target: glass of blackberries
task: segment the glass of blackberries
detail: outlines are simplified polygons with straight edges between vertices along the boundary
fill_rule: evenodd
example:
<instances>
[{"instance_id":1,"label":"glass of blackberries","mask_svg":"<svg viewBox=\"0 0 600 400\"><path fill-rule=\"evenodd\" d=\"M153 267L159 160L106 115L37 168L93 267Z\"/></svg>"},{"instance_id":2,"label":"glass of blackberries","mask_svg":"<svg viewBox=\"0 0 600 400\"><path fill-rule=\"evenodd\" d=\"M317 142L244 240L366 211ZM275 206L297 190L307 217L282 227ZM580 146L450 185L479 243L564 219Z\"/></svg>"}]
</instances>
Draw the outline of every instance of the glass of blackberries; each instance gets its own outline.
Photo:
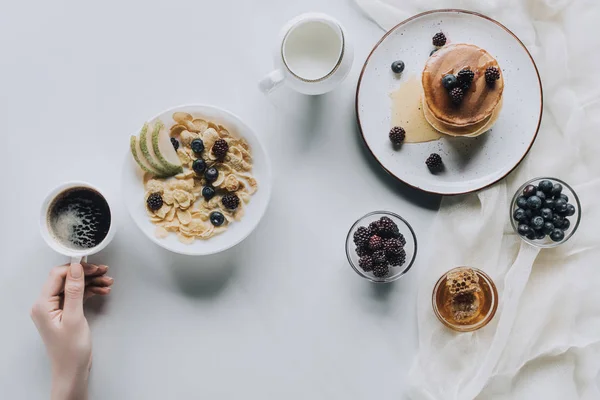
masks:
<instances>
[{"instance_id":1,"label":"glass of blackberries","mask_svg":"<svg viewBox=\"0 0 600 400\"><path fill-rule=\"evenodd\" d=\"M523 184L515 194L511 203L510 212L511 223L516 233L520 235L522 239L534 246L545 248L555 247L567 241L575 232L579 225L581 217L581 208L579 199L575 192L569 185L557 178L535 178Z\"/></svg>"},{"instance_id":2,"label":"glass of blackberries","mask_svg":"<svg viewBox=\"0 0 600 400\"><path fill-rule=\"evenodd\" d=\"M417 252L417 241L414 231L408 222L398 215L387 211L376 211L363 216L352 225L346 239L346 252L349 263L358 275L372 282L379 283L387 283L397 280L411 268L415 260Z\"/></svg>"}]
</instances>

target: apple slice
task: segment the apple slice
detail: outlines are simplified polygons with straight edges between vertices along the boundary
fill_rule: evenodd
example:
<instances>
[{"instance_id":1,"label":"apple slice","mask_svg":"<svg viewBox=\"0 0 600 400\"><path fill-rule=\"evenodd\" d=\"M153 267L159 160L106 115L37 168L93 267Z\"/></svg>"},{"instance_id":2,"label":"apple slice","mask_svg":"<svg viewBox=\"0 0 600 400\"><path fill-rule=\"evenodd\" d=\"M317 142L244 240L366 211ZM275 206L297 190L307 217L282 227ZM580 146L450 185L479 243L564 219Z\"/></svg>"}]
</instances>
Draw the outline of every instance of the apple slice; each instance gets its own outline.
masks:
<instances>
[{"instance_id":1,"label":"apple slice","mask_svg":"<svg viewBox=\"0 0 600 400\"><path fill-rule=\"evenodd\" d=\"M152 134L152 143L154 152L161 164L170 171L174 171L174 173L179 173L183 171L182 165L178 155L171 142L168 131L164 129L162 122L158 121L155 125Z\"/></svg>"},{"instance_id":2,"label":"apple slice","mask_svg":"<svg viewBox=\"0 0 600 400\"><path fill-rule=\"evenodd\" d=\"M160 177L164 175L152 167L146 160L141 151L139 138L135 136L131 136L130 141L130 148L132 155L134 159L138 165L143 171L154 175Z\"/></svg>"},{"instance_id":3,"label":"apple slice","mask_svg":"<svg viewBox=\"0 0 600 400\"><path fill-rule=\"evenodd\" d=\"M148 124L145 123L140 133L139 140L142 153L147 162L157 171L159 171L163 175L167 176L176 174L176 172L165 167L158 159L158 158L154 152L152 144L152 134L148 132L149 128Z\"/></svg>"}]
</instances>

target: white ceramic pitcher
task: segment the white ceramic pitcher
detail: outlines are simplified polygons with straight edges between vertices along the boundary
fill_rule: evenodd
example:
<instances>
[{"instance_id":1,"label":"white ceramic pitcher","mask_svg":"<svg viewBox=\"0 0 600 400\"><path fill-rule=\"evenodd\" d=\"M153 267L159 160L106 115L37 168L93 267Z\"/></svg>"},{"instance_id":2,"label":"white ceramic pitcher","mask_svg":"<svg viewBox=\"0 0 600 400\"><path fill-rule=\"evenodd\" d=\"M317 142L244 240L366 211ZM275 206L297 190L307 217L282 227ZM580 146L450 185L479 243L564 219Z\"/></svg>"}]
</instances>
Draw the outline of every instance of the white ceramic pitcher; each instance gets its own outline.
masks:
<instances>
[{"instance_id":1,"label":"white ceramic pitcher","mask_svg":"<svg viewBox=\"0 0 600 400\"><path fill-rule=\"evenodd\" d=\"M264 93L268 93L284 83L298 92L311 95L323 94L332 90L345 79L351 68L353 60L353 51L343 27L337 20L325 14L317 13L306 13L298 16L287 23L280 31L274 54L275 70L260 81L259 87Z\"/></svg>"}]
</instances>

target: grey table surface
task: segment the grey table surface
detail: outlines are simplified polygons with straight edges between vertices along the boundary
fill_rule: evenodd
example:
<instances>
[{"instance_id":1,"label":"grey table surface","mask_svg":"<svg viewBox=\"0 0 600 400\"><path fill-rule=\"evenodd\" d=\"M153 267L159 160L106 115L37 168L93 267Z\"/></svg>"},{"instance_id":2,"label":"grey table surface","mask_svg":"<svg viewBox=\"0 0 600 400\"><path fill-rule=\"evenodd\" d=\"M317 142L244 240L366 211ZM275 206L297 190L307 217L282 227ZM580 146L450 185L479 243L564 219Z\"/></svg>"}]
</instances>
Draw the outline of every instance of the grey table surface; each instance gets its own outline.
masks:
<instances>
[{"instance_id":1,"label":"grey table surface","mask_svg":"<svg viewBox=\"0 0 600 400\"><path fill-rule=\"evenodd\" d=\"M284 398L289 399L402 399L408 374L417 346L415 303L418 270L426 267L429 230L440 199L413 191L384 173L364 147L355 123L354 96L358 75L365 58L382 33L350 0L335 0L105 1L93 2L28 0L3 4L0 14L0 105L4 143L0 165L4 172L1 205L0 297L4 317L0 331L0 399L41 399L49 397L50 371L44 348L28 313L51 267L67 261L47 248L39 235L38 216L41 200L52 187L66 180L85 180L105 188L118 202L115 212L119 230L113 243L91 261L109 264L116 282L109 300L91 302L86 310L93 332L94 358L90 388L90 399ZM154 245L134 226L120 199L121 170L130 134L137 131L143 121L167 107L186 103L209 103L234 111L259 133L271 157L274 172L272 201L263 222L246 241L224 254L203 258L176 256ZM320 97L304 97L283 89L266 98L257 90L257 81L272 68L272 50L279 27L292 16L309 11L326 12L343 22L355 49L355 63L347 80L337 90ZM371 284L355 275L345 259L344 240L350 225L363 214L381 208L402 214L415 227L421 250L413 270L399 282L385 286Z\"/></svg>"}]
</instances>

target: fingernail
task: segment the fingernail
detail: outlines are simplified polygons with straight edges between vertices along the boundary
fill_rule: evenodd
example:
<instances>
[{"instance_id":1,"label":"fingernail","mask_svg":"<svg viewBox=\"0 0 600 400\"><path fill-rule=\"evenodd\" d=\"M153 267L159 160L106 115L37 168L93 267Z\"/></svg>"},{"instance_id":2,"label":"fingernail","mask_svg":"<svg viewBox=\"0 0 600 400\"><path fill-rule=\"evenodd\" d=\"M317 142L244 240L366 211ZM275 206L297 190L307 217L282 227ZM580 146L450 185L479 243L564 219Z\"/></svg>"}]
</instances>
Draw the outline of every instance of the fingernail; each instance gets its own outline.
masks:
<instances>
[{"instance_id":1,"label":"fingernail","mask_svg":"<svg viewBox=\"0 0 600 400\"><path fill-rule=\"evenodd\" d=\"M79 264L71 264L70 267L70 271L71 277L75 279L79 279L82 275L82 266Z\"/></svg>"},{"instance_id":2,"label":"fingernail","mask_svg":"<svg viewBox=\"0 0 600 400\"><path fill-rule=\"evenodd\" d=\"M111 277L107 277L110 284L112 284L114 281L115 280Z\"/></svg>"}]
</instances>

